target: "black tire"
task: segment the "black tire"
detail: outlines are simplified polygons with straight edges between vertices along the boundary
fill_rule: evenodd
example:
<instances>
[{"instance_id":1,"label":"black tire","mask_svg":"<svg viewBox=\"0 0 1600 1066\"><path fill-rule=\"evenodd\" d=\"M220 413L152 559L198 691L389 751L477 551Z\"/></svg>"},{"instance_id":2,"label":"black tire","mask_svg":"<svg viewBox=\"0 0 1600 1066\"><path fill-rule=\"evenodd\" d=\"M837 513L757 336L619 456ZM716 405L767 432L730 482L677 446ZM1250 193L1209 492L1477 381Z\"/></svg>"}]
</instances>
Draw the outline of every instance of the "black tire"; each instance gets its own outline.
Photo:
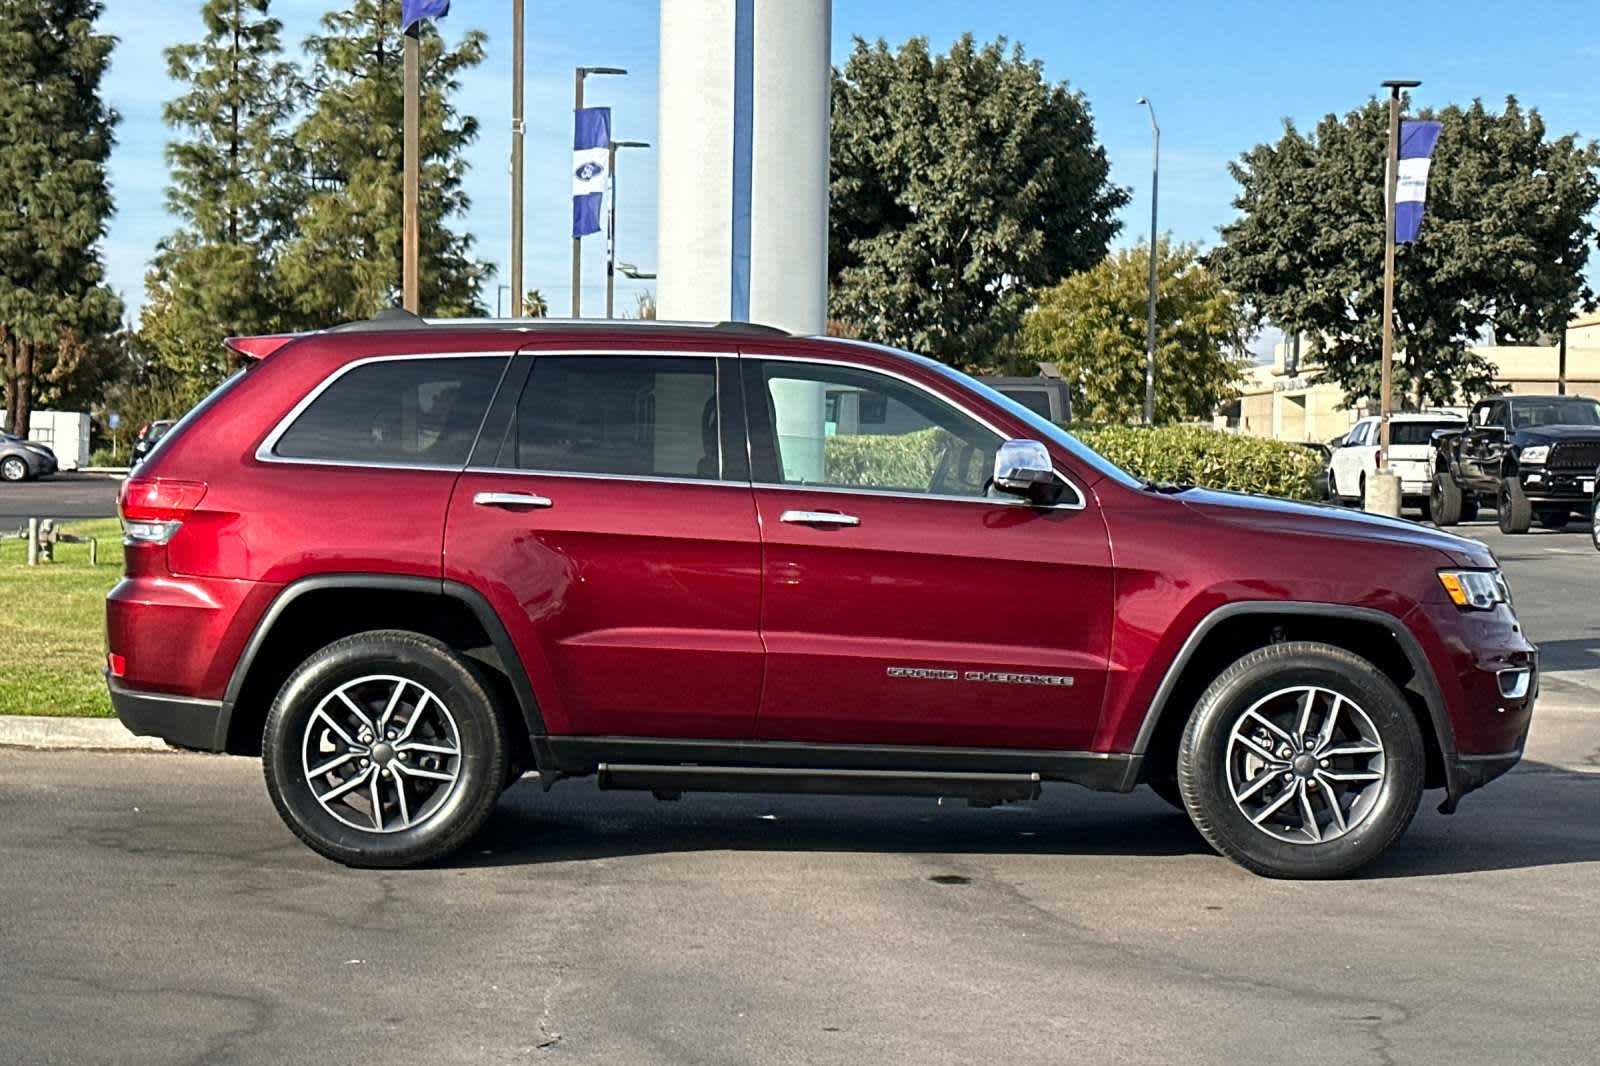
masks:
<instances>
[{"instance_id":1,"label":"black tire","mask_svg":"<svg viewBox=\"0 0 1600 1066\"><path fill-rule=\"evenodd\" d=\"M1448 471L1438 471L1434 476L1429 501L1429 508L1432 520L1437 526L1446 527L1457 525L1463 518L1464 502L1460 487Z\"/></svg>"},{"instance_id":2,"label":"black tire","mask_svg":"<svg viewBox=\"0 0 1600 1066\"><path fill-rule=\"evenodd\" d=\"M20 482L28 479L29 473L29 468L24 460L15 456L11 456L0 461L0 480L11 482Z\"/></svg>"},{"instance_id":3,"label":"black tire","mask_svg":"<svg viewBox=\"0 0 1600 1066\"><path fill-rule=\"evenodd\" d=\"M350 866L382 868L405 867L436 860L459 849L477 833L495 806L507 773L506 728L476 667L440 641L408 631L385 630L358 634L332 643L299 665L282 688L267 718L263 739L263 762L267 788L280 815L299 838L322 855ZM378 821L397 821L402 826L384 831L355 827L320 803L307 776L308 748L319 733L325 744L335 739L320 717L314 735L312 721L325 700L336 715L344 716L332 699L342 686L351 685L357 703L370 698L364 684L375 686L380 699L366 704L366 712L381 727L382 694L395 678L404 679L407 694L420 685L433 695L437 708L416 693L409 708L403 695L395 712L404 716L400 742L387 746L384 736L375 737L368 748L357 746L372 757L358 762L377 774L380 764L396 768L379 783ZM455 730L453 746L446 729L425 738L459 753L443 758L420 752L409 766L397 766L411 717L431 714L432 720L420 719L419 732L439 725L441 710ZM397 796L392 814L383 794L385 788L404 790L420 808L415 825L400 822ZM350 795L365 797L373 778L352 767L337 773L366 776L368 784L357 786ZM428 770L456 775L447 787L419 775ZM331 773L316 778L323 783L336 780ZM346 800L337 809L350 818Z\"/></svg>"},{"instance_id":4,"label":"black tire","mask_svg":"<svg viewBox=\"0 0 1600 1066\"><path fill-rule=\"evenodd\" d=\"M1525 534L1530 530L1533 519L1532 506L1517 478L1503 478L1497 501L1498 517L1498 526L1502 533L1510 535Z\"/></svg>"},{"instance_id":5,"label":"black tire","mask_svg":"<svg viewBox=\"0 0 1600 1066\"><path fill-rule=\"evenodd\" d=\"M1367 480L1364 473L1360 479L1358 487L1357 508L1363 512L1367 510Z\"/></svg>"},{"instance_id":6,"label":"black tire","mask_svg":"<svg viewBox=\"0 0 1600 1066\"><path fill-rule=\"evenodd\" d=\"M1178 754L1178 782L1186 808L1200 833L1220 853L1261 876L1285 878L1331 878L1347 875L1377 858L1405 832L1417 810L1423 792L1425 749L1416 717L1396 685L1368 661L1344 649L1311 641L1275 644L1250 653L1225 670L1202 695L1186 727ZM1233 799L1227 765L1231 730L1259 700L1296 686L1314 686L1342 696L1362 710L1383 744L1383 773L1361 818L1342 834L1318 843L1284 841L1252 821Z\"/></svg>"},{"instance_id":7,"label":"black tire","mask_svg":"<svg viewBox=\"0 0 1600 1066\"><path fill-rule=\"evenodd\" d=\"M1565 508L1543 508L1535 511L1535 517L1539 527L1551 530L1562 530L1566 528L1571 518L1571 511Z\"/></svg>"}]
</instances>

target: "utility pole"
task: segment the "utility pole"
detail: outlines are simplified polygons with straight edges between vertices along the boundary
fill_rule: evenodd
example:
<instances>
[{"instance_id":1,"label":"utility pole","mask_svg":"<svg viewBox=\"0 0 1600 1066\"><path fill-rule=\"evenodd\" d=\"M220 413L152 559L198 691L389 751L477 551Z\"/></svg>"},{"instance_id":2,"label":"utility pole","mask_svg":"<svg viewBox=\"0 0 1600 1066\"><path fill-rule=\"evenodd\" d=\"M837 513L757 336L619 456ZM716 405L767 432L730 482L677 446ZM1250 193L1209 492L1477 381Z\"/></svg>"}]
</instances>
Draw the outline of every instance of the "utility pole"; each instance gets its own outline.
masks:
<instances>
[{"instance_id":1,"label":"utility pole","mask_svg":"<svg viewBox=\"0 0 1600 1066\"><path fill-rule=\"evenodd\" d=\"M1389 458L1391 435L1394 291L1396 242L1395 230L1401 97L1402 90L1419 86L1422 82L1415 80L1387 80L1382 84L1390 90L1385 203L1385 244L1380 413L1380 437L1376 477L1368 484L1378 488L1374 498L1369 498L1368 508L1399 516L1400 490L1397 478L1390 469Z\"/></svg>"},{"instance_id":2,"label":"utility pole","mask_svg":"<svg viewBox=\"0 0 1600 1066\"><path fill-rule=\"evenodd\" d=\"M607 264L606 319L614 318L615 275L617 266L616 259L616 204L617 182L615 169L618 149L627 148L649 148L648 142L636 141L613 141L608 144L608 178L610 186L607 227Z\"/></svg>"},{"instance_id":3,"label":"utility pole","mask_svg":"<svg viewBox=\"0 0 1600 1066\"><path fill-rule=\"evenodd\" d=\"M572 240L572 276L571 317L576 319L581 317L582 251L582 238L574 236ZM627 75L626 69L613 67L576 67L575 72L574 114L584 108L585 78L590 75Z\"/></svg>"},{"instance_id":4,"label":"utility pole","mask_svg":"<svg viewBox=\"0 0 1600 1066\"><path fill-rule=\"evenodd\" d=\"M523 287L524 131L524 0L513 0L513 64L512 111L511 212L510 282L512 318L523 317Z\"/></svg>"},{"instance_id":5,"label":"utility pole","mask_svg":"<svg viewBox=\"0 0 1600 1066\"><path fill-rule=\"evenodd\" d=\"M1558 394L1564 396L1567 392L1567 345L1568 323L1563 321L1558 350Z\"/></svg>"},{"instance_id":6,"label":"utility pole","mask_svg":"<svg viewBox=\"0 0 1600 1066\"><path fill-rule=\"evenodd\" d=\"M1143 420L1146 427L1154 424L1154 389L1158 279L1158 198L1160 133L1152 103L1144 96L1137 101L1148 109L1152 132L1152 161L1151 218L1147 320L1147 353L1145 371L1145 391Z\"/></svg>"},{"instance_id":7,"label":"utility pole","mask_svg":"<svg viewBox=\"0 0 1600 1066\"><path fill-rule=\"evenodd\" d=\"M403 152L403 274L402 297L404 309L413 314L420 314L419 250L420 152L419 124L420 120L420 21L411 25L403 35Z\"/></svg>"}]
</instances>

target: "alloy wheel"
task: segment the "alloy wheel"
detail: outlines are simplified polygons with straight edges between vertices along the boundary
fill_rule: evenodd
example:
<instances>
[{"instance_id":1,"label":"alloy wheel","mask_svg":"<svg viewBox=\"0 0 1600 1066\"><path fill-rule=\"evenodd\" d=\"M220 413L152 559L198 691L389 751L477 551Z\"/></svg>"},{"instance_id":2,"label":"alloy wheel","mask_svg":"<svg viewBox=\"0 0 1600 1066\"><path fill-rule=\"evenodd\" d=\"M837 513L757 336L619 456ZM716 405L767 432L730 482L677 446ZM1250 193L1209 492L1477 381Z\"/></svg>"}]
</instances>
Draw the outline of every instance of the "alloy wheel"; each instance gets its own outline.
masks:
<instances>
[{"instance_id":1,"label":"alloy wheel","mask_svg":"<svg viewBox=\"0 0 1600 1066\"><path fill-rule=\"evenodd\" d=\"M20 458L10 457L0 464L0 479L8 481L21 481L25 479L28 471L25 463Z\"/></svg>"},{"instance_id":2,"label":"alloy wheel","mask_svg":"<svg viewBox=\"0 0 1600 1066\"><path fill-rule=\"evenodd\" d=\"M1233 726L1228 739L1226 769L1230 794L1239 810L1262 832L1291 844L1320 844L1342 837L1360 825L1375 806L1385 778L1385 750L1379 733L1368 714L1346 696L1318 686L1295 686L1278 690L1253 703Z\"/></svg>"},{"instance_id":3,"label":"alloy wheel","mask_svg":"<svg viewBox=\"0 0 1600 1066\"><path fill-rule=\"evenodd\" d=\"M319 702L306 725L302 741L302 769L313 796L326 812L350 828L376 833L395 833L424 823L446 804L459 784L461 773L461 739L454 716L432 690L414 680L391 675L368 675L339 685Z\"/></svg>"}]
</instances>

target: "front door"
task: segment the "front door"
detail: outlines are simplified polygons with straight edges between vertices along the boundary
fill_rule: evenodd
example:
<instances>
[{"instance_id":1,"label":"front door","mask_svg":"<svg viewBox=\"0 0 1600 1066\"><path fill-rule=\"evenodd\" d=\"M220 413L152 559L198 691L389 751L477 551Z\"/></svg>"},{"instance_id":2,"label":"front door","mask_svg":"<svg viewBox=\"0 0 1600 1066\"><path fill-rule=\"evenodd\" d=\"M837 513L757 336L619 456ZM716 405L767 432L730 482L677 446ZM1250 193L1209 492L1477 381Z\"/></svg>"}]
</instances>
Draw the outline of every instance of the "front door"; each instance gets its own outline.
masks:
<instances>
[{"instance_id":1,"label":"front door","mask_svg":"<svg viewBox=\"0 0 1600 1066\"><path fill-rule=\"evenodd\" d=\"M454 490L445 537L445 576L483 589L513 634L551 734L743 739L751 734L761 686L762 654L759 636L760 550L741 426L726 425L719 406L719 378L736 372L735 359L690 353L635 354L525 353L516 357L527 381L510 403L497 402L472 463Z\"/></svg>"},{"instance_id":2,"label":"front door","mask_svg":"<svg viewBox=\"0 0 1600 1066\"><path fill-rule=\"evenodd\" d=\"M919 384L873 369L822 361L746 358L742 362L764 554L762 633L769 654L757 736L785 741L1074 750L1088 748L1099 717L1106 679L1113 590L1107 531L1094 502L1070 486L1061 506L1040 509L986 490L1001 433Z\"/></svg>"},{"instance_id":3,"label":"front door","mask_svg":"<svg viewBox=\"0 0 1600 1066\"><path fill-rule=\"evenodd\" d=\"M1480 491L1489 491L1497 488L1506 444L1506 404L1500 400L1484 400L1473 408L1463 440L1461 451L1464 481Z\"/></svg>"}]
</instances>

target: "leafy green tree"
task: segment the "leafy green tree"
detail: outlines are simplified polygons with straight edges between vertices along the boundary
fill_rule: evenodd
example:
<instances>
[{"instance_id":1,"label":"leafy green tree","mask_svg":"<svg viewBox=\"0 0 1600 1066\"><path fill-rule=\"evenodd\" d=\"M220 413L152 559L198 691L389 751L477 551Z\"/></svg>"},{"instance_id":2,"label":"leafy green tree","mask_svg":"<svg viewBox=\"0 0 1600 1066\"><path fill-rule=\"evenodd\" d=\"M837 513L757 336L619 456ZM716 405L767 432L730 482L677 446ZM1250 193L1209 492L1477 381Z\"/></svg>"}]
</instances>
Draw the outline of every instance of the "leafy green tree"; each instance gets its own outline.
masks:
<instances>
[{"instance_id":1,"label":"leafy green tree","mask_svg":"<svg viewBox=\"0 0 1600 1066\"><path fill-rule=\"evenodd\" d=\"M1041 64L1001 39L979 47L968 34L943 55L931 56L926 38L914 38L893 52L882 39L871 45L858 38L848 62L834 74L830 234L831 316L848 322L865 338L909 347L957 363L986 362L997 345L1014 330L1034 291L1099 262L1119 226L1114 214L1128 201L1127 192L1109 182L1109 166L1083 95L1044 78Z\"/></svg>"},{"instance_id":2,"label":"leafy green tree","mask_svg":"<svg viewBox=\"0 0 1600 1066\"><path fill-rule=\"evenodd\" d=\"M394 302L402 280L403 82L399 0L353 0L349 7L323 17L323 34L310 36L305 44L314 64L309 78L315 101L296 132L296 144L308 159L311 189L295 221L297 231L281 255L279 274L298 316L319 325L367 317ZM444 315L483 314L477 290L491 268L472 257L472 237L449 229L450 220L465 213L470 203L462 188L465 148L478 136L477 120L457 113L452 101L460 73L483 60L485 35L470 30L455 47L447 47L429 21L424 23L421 40L421 183L420 218L421 306L426 313Z\"/></svg>"},{"instance_id":3,"label":"leafy green tree","mask_svg":"<svg viewBox=\"0 0 1600 1066\"><path fill-rule=\"evenodd\" d=\"M227 371L228 361L219 341L229 335L269 332L298 324L274 281L277 256L304 192L290 125L302 87L296 66L282 59L281 23L270 15L270 0L207 0L200 11L206 33L201 41L167 49L168 74L187 89L164 107L165 122L183 136L167 145L167 158L173 174L166 201L181 227L162 242L147 280L147 303L142 320L148 358L191 379L192 400L202 397Z\"/></svg>"},{"instance_id":4,"label":"leafy green tree","mask_svg":"<svg viewBox=\"0 0 1600 1066\"><path fill-rule=\"evenodd\" d=\"M1492 387L1492 367L1466 349L1489 328L1505 343L1529 343L1564 324L1577 305L1593 300L1583 276L1595 235L1593 213L1600 198L1600 149L1571 135L1550 139L1540 115L1508 99L1503 113L1490 112L1479 102L1421 114L1443 123L1430 172L1427 204L1419 240L1397 250L1395 395L1438 405L1473 397ZM1278 142L1256 146L1232 165L1240 217L1222 230L1223 241L1210 260L1225 283L1248 301L1255 317L1306 336L1322 376L1341 385L1350 401L1377 396L1380 376L1387 104L1374 100L1342 117L1327 115L1308 136L1289 123Z\"/></svg>"},{"instance_id":5,"label":"leafy green tree","mask_svg":"<svg viewBox=\"0 0 1600 1066\"><path fill-rule=\"evenodd\" d=\"M1018 347L1032 359L1055 363L1072 388L1076 421L1127 422L1139 419L1143 412L1149 257L1148 244L1133 249L1117 251L1098 264L1038 294L1037 304L1025 316ZM1245 360L1246 318L1235 299L1199 260L1195 245L1172 245L1163 239L1158 247L1157 326L1155 413L1159 422L1205 417L1234 392Z\"/></svg>"},{"instance_id":6,"label":"leafy green tree","mask_svg":"<svg viewBox=\"0 0 1600 1066\"><path fill-rule=\"evenodd\" d=\"M4 378L7 424L20 435L28 432L35 399L59 375L61 354L86 349L116 329L122 310L120 299L105 284L99 244L114 206L105 173L118 116L100 97L100 85L116 40L94 26L104 7L95 0L0 0L0 378Z\"/></svg>"}]
</instances>

